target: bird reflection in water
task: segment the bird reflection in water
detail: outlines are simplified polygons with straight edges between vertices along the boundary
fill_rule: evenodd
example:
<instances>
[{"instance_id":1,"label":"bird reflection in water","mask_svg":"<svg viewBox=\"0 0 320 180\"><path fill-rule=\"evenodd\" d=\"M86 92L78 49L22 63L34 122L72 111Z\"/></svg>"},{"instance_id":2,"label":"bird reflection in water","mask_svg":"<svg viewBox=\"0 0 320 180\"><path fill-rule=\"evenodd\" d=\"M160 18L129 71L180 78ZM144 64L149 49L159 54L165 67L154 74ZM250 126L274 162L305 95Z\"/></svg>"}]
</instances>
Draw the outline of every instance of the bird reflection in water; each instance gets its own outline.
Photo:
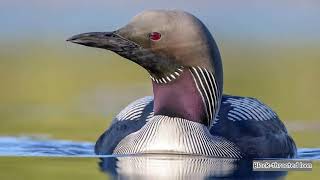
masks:
<instances>
[{"instance_id":1,"label":"bird reflection in water","mask_svg":"<svg viewBox=\"0 0 320 180\"><path fill-rule=\"evenodd\" d=\"M125 156L110 158L101 158L99 165L101 170L115 179L214 179L218 178L239 179L283 179L288 173L284 171L271 171L267 172L259 171L252 171L252 161L248 160L243 160L220 158L216 158L201 156L178 155L162 154L148 154L146 155L141 155Z\"/></svg>"}]
</instances>

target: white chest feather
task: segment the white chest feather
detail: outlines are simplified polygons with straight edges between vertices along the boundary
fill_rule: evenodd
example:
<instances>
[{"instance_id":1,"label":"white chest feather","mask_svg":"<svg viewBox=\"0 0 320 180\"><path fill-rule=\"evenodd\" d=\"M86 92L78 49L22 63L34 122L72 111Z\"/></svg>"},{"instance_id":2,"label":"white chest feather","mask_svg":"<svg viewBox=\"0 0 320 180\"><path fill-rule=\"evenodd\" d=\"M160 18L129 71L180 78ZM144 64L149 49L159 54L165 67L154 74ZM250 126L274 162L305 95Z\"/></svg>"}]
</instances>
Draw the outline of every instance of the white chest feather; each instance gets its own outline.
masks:
<instances>
[{"instance_id":1,"label":"white chest feather","mask_svg":"<svg viewBox=\"0 0 320 180\"><path fill-rule=\"evenodd\" d=\"M188 154L212 156L217 157L238 158L242 157L240 151L235 144L221 137L211 135L207 127L199 123L194 122L179 118L175 118L164 116L155 116L147 122L140 130L131 134L126 137L118 144L113 153L116 154L124 154L147 153L167 153Z\"/></svg>"}]
</instances>

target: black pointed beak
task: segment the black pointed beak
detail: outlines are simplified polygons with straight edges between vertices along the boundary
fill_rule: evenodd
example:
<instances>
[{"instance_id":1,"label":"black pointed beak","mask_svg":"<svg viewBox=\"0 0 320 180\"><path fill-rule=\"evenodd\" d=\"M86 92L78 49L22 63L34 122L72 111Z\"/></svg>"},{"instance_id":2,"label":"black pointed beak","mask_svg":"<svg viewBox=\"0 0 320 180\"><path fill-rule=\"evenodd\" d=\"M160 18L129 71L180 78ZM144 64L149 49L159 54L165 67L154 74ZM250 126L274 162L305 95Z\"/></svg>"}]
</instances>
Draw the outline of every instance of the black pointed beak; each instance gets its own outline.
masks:
<instances>
[{"instance_id":1,"label":"black pointed beak","mask_svg":"<svg viewBox=\"0 0 320 180\"><path fill-rule=\"evenodd\" d=\"M115 32L90 32L88 33L84 33L73 36L66 41L79 44L86 46L98 48L101 48L109 50L116 52L122 51L124 48L128 47L132 47L133 44L136 44L131 41L120 36Z\"/></svg>"},{"instance_id":2,"label":"black pointed beak","mask_svg":"<svg viewBox=\"0 0 320 180\"><path fill-rule=\"evenodd\" d=\"M110 37L115 33L113 32L91 32L87 33L84 33L76 35L73 36L66 40L67 41L68 41L76 43L86 41L92 40L98 38Z\"/></svg>"}]
</instances>

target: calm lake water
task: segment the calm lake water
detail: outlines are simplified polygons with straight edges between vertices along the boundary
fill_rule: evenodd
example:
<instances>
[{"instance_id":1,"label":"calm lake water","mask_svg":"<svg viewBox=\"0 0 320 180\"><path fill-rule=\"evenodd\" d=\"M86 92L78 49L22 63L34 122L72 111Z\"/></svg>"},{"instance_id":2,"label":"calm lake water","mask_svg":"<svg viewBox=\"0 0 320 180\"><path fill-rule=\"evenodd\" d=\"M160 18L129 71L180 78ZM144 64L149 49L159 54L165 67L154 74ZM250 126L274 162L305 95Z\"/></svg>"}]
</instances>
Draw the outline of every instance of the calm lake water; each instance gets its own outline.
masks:
<instances>
[{"instance_id":1,"label":"calm lake water","mask_svg":"<svg viewBox=\"0 0 320 180\"><path fill-rule=\"evenodd\" d=\"M72 177L79 179L91 177L97 179L105 177L109 178L132 179L184 179L188 178L197 179L205 179L227 177L233 179L243 178L262 179L266 179L291 178L291 173L293 178L299 173L300 177L307 177L316 172L284 172L255 172L251 170L251 162L231 159L212 158L199 156L175 155L144 155L116 156L111 155L99 156L95 155L93 150L94 142L79 142L64 140L56 140L40 138L24 137L11 137L0 137L0 169L0 179L22 179L26 178L37 179L42 179L44 174L47 180L53 178L68 179ZM313 171L318 171L320 156L320 149L316 148L299 148L297 159L313 161Z\"/></svg>"}]
</instances>

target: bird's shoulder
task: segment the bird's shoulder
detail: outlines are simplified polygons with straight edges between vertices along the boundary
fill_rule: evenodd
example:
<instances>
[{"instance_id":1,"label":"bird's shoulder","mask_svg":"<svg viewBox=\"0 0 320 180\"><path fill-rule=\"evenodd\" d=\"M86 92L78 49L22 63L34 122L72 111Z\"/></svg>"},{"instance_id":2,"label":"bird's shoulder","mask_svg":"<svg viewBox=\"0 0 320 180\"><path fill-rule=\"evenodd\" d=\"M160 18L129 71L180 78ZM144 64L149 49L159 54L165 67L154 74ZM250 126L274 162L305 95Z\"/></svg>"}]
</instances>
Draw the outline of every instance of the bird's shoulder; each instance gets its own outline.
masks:
<instances>
[{"instance_id":1,"label":"bird's shoulder","mask_svg":"<svg viewBox=\"0 0 320 180\"><path fill-rule=\"evenodd\" d=\"M245 133L246 132L251 134L257 134L258 137L262 133L276 132L281 133L288 133L284 125L279 118L279 116L267 105L259 100L255 98L249 97L244 97L227 95L223 95L221 104L219 112L215 119L213 123L213 127L234 128L241 130L242 129L246 129Z\"/></svg>"},{"instance_id":2,"label":"bird's shoulder","mask_svg":"<svg viewBox=\"0 0 320 180\"><path fill-rule=\"evenodd\" d=\"M278 118L278 115L267 105L259 100L255 98L249 97L234 96L228 95L223 95L221 103L220 110L218 114L218 118L220 116L228 119L229 120L234 122L239 121L251 120L258 121L264 121L273 120Z\"/></svg>"},{"instance_id":3,"label":"bird's shoulder","mask_svg":"<svg viewBox=\"0 0 320 180\"><path fill-rule=\"evenodd\" d=\"M128 105L122 110L118 114L113 120L109 128L101 135L97 141L95 146L95 150L96 154L108 154L112 153L114 149L121 140L128 135L139 130L153 115L153 96L147 96L142 98L141 98L134 101Z\"/></svg>"},{"instance_id":4,"label":"bird's shoulder","mask_svg":"<svg viewBox=\"0 0 320 180\"><path fill-rule=\"evenodd\" d=\"M118 114L113 120L112 124L113 124L119 121L141 120L146 120L146 121L152 117L153 115L153 97L151 96L147 96L136 100L132 102L123 109Z\"/></svg>"},{"instance_id":5,"label":"bird's shoulder","mask_svg":"<svg viewBox=\"0 0 320 180\"><path fill-rule=\"evenodd\" d=\"M290 158L294 156L296 150L295 143L289 135L286 128L275 112L267 105L255 98L223 95L220 110L210 130L211 134L224 137L238 145L242 151L250 157L271 157L271 155L275 155L275 157L285 157L289 154ZM278 147L283 150L278 151ZM283 152L283 154L278 154L278 152Z\"/></svg>"}]
</instances>

